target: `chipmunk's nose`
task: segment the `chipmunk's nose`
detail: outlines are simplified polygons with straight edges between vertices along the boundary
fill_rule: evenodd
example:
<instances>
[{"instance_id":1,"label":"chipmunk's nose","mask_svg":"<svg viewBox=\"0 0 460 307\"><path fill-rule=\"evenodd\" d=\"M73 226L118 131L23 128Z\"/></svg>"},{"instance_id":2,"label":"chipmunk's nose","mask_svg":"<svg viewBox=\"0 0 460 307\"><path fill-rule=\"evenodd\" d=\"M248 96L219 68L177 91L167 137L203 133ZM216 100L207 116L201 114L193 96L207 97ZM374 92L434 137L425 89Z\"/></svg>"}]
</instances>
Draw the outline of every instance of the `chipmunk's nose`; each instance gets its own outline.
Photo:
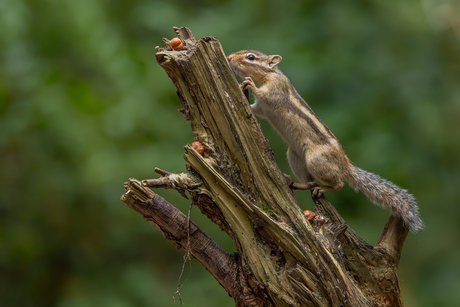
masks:
<instances>
[{"instance_id":1,"label":"chipmunk's nose","mask_svg":"<svg viewBox=\"0 0 460 307\"><path fill-rule=\"evenodd\" d=\"M232 58L232 57L230 54L227 58L228 62L231 62Z\"/></svg>"}]
</instances>

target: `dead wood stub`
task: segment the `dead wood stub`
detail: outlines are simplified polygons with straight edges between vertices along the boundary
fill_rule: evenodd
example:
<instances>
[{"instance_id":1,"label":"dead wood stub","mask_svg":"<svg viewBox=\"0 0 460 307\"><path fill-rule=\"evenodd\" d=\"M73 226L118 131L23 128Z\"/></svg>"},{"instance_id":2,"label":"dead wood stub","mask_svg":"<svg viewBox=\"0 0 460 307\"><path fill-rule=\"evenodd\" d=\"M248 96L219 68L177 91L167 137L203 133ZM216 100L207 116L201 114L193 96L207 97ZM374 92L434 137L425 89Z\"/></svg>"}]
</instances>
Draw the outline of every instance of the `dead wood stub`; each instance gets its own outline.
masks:
<instances>
[{"instance_id":1,"label":"dead wood stub","mask_svg":"<svg viewBox=\"0 0 460 307\"><path fill-rule=\"evenodd\" d=\"M183 51L173 51L170 47L156 48L156 59L175 85L183 108L181 112L190 121L195 140L203 144L205 149L202 155L186 145L184 157L188 164L188 170L181 174L162 173L163 178L148 180L149 185L189 191L193 202L207 217L229 235L238 251L230 256L194 224L190 224L191 255L199 260L235 300L238 306L402 306L396 270L408 230L397 217L390 217L375 247L364 241L346 222L332 205L323 197L315 199L316 215L312 225L304 216L277 165L272 152L228 64L220 42L215 37L207 37L196 41L188 28L175 28L175 32L185 45ZM161 231L165 237L184 248L184 230L189 220L170 204L147 188L132 180L125 185L127 192L121 199L131 208L143 215L146 220Z\"/></svg>"}]
</instances>

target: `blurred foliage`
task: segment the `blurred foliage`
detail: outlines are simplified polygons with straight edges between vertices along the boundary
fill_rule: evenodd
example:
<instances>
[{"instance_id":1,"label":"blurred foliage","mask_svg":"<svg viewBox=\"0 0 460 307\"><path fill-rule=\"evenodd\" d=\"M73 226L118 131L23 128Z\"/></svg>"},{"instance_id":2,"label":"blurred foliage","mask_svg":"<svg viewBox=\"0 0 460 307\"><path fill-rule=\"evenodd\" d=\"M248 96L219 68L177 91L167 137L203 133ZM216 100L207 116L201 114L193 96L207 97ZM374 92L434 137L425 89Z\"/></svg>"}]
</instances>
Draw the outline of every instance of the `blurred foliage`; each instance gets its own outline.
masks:
<instances>
[{"instance_id":1,"label":"blurred foliage","mask_svg":"<svg viewBox=\"0 0 460 307\"><path fill-rule=\"evenodd\" d=\"M301 94L341 141L351 160L362 168L376 173L408 189L418 198L427 230L408 237L398 272L406 306L460 306L460 266L458 189L460 170L460 4L450 0L395 1L282 1L198 1L100 0L62 1L0 0L0 183L0 306L172 306L183 255L138 215L119 200L124 191L123 182L130 177L141 179L155 177L154 166L177 172L184 171L183 146L193 141L189 125L177 111L180 106L173 84L154 59L154 46L162 44L161 37L174 37L172 26L188 26L197 38L212 35L220 39L226 53L249 48L283 56L281 67ZM354 229L371 243L375 243L389 213L374 206L363 196L346 187L328 197ZM233 301L213 278L194 260L187 270L188 280L180 291L187 306L234 306ZM227 251L235 250L228 238L194 207L191 217ZM262 125L283 171L290 173L285 157L286 145L263 120ZM157 191L186 213L189 203L173 191ZM313 204L307 193L297 193L300 207L312 209Z\"/></svg>"}]
</instances>

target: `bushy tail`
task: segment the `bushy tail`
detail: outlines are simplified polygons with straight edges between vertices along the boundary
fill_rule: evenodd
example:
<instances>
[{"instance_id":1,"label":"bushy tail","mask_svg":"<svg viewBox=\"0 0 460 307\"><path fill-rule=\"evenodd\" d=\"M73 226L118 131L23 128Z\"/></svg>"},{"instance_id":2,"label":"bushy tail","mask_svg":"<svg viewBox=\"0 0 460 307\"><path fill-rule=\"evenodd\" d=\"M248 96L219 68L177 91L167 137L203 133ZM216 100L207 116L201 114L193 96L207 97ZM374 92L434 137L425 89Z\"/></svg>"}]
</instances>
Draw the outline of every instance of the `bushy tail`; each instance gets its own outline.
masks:
<instances>
[{"instance_id":1,"label":"bushy tail","mask_svg":"<svg viewBox=\"0 0 460 307\"><path fill-rule=\"evenodd\" d=\"M423 228L424 224L419 215L418 208L415 198L405 190L375 174L366 171L354 166L352 166L349 174L346 179L350 186L357 190L361 191L374 203L380 206L388 207L394 215L400 216L410 228L413 233L415 233Z\"/></svg>"}]
</instances>

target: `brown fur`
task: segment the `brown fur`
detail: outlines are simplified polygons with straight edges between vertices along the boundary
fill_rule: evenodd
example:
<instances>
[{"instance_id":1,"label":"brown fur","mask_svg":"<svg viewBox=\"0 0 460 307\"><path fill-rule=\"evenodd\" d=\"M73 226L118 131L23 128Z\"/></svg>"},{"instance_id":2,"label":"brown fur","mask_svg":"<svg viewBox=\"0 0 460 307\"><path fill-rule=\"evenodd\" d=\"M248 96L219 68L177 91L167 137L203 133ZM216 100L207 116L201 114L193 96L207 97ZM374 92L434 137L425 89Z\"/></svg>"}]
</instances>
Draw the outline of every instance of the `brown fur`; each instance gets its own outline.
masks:
<instances>
[{"instance_id":1,"label":"brown fur","mask_svg":"<svg viewBox=\"0 0 460 307\"><path fill-rule=\"evenodd\" d=\"M374 203L383 204L390 208L394 214L401 216L414 232L423 228L423 223L419 217L418 210L414 197L399 187L374 174L362 170L356 167L350 162L338 140L304 100L299 95L289 80L276 65L282 60L280 56L276 55L268 56L258 51L250 50L242 50L228 56L229 63L236 73L244 79L241 87L250 89L255 98L255 103L251 105L253 112L257 115L267 119L283 138L289 146L287 157L292 171L305 187L312 188L312 196L320 196L323 192L337 191L341 189L345 179L354 189L363 191ZM323 186L318 186L313 180L321 182Z\"/></svg>"}]
</instances>

